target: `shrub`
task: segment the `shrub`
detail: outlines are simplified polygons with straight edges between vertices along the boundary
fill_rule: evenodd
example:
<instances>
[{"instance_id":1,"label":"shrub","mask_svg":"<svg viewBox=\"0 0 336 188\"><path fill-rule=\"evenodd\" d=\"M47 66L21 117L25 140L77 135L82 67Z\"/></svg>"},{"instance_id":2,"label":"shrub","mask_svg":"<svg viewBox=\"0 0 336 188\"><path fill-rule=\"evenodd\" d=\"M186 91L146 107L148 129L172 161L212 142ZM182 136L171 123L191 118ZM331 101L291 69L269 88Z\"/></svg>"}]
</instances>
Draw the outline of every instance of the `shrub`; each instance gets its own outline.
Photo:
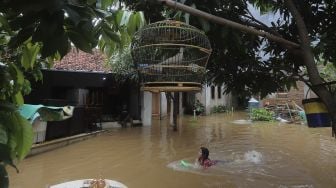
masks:
<instances>
[{"instance_id":1,"label":"shrub","mask_svg":"<svg viewBox=\"0 0 336 188\"><path fill-rule=\"evenodd\" d=\"M198 100L197 100L194 105L194 109L195 109L197 115L203 114L205 112L205 108L203 104Z\"/></svg>"},{"instance_id":2,"label":"shrub","mask_svg":"<svg viewBox=\"0 0 336 188\"><path fill-rule=\"evenodd\" d=\"M252 109L251 114L251 119L257 121L271 121L273 120L274 112L270 111L267 111L267 110L263 108L257 109L253 108L255 109Z\"/></svg>"},{"instance_id":3,"label":"shrub","mask_svg":"<svg viewBox=\"0 0 336 188\"><path fill-rule=\"evenodd\" d=\"M211 109L211 113L223 113L227 111L227 107L223 105L217 105L219 106L215 106Z\"/></svg>"}]
</instances>

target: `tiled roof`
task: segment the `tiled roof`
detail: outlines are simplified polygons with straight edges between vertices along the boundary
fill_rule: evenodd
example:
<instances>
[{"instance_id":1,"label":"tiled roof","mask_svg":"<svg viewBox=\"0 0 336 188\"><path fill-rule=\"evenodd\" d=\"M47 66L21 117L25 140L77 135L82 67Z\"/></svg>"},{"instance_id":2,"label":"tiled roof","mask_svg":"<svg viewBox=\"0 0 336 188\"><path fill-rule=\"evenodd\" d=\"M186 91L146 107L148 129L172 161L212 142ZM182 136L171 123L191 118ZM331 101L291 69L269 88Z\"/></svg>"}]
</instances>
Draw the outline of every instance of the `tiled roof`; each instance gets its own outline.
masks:
<instances>
[{"instance_id":1,"label":"tiled roof","mask_svg":"<svg viewBox=\"0 0 336 188\"><path fill-rule=\"evenodd\" d=\"M106 64L106 57L98 50L93 50L92 54L81 51L76 49L72 49L61 61L56 61L52 68L52 69L70 71L94 72L111 72L111 71L110 67Z\"/></svg>"}]
</instances>

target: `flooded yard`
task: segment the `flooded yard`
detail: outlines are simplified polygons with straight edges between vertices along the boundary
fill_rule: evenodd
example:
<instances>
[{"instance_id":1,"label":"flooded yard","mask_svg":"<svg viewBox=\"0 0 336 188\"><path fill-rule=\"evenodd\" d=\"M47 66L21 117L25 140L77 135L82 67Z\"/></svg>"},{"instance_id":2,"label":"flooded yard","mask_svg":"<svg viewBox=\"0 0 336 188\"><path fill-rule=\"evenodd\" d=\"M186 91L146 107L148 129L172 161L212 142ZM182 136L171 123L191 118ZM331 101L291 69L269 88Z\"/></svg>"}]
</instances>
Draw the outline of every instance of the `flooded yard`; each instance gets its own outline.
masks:
<instances>
[{"instance_id":1,"label":"flooded yard","mask_svg":"<svg viewBox=\"0 0 336 188\"><path fill-rule=\"evenodd\" d=\"M243 119L247 117L245 113L236 113L232 114L221 114L199 117L195 121L193 117L187 116L180 119L178 132L174 132L168 124L168 120L153 120L152 127L114 128L91 139L62 148L28 158L19 164L20 174L9 168L10 174L10 188L43 188L56 184L77 179L92 178L103 178L116 180L126 185L130 188L174 188L180 187L207 188L254 187L303 188L320 187L329 188L336 187L336 140L332 138L330 128L308 128L302 125L281 124L277 122L269 123L258 123L246 124L232 122L238 119ZM210 151L210 158L224 162L208 169L187 169L180 166L178 161L183 160L193 163L197 157L200 146L207 146Z\"/></svg>"}]
</instances>

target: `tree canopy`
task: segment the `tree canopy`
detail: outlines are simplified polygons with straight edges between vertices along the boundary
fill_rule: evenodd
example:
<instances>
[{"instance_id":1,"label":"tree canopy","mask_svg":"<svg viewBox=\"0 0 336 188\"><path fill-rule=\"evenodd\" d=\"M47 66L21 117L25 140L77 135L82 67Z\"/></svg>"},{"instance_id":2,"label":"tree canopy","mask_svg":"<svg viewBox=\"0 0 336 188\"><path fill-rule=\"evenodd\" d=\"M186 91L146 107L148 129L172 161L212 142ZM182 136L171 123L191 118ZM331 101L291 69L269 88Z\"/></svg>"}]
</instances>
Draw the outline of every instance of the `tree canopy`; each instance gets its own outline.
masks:
<instances>
[{"instance_id":1,"label":"tree canopy","mask_svg":"<svg viewBox=\"0 0 336 188\"><path fill-rule=\"evenodd\" d=\"M268 93L273 92L286 86L289 87L295 85L295 81L300 80L304 81L308 84L311 84L306 75L306 71L304 71L304 61L301 49L288 48L288 46L271 41L261 36L257 36L214 23L212 23L202 18L191 16L189 18L189 23L203 29L207 34L212 43L213 51L212 57L208 65L209 73L208 75L210 80L216 83L225 83L228 91L237 91L237 93L260 93L264 96ZM233 1L228 0L220 1L205 1L181 0L180 2L213 15L227 19L250 27L259 30L267 32L293 42L300 44L301 40L299 34L295 21L284 1L243 0ZM336 36L335 32L336 26L333 16L335 15L336 7L334 1L318 0L298 1L294 0L295 5L302 16L306 24L315 58L323 57L327 61L335 63L336 54L333 40ZM151 14L153 20L153 15L160 19L158 11L164 16L169 10L164 10L160 4L149 4L148 1L125 1L128 6L137 10L144 10L149 9L157 11ZM185 13L170 7L170 17L181 19L185 19ZM258 19L258 14L263 15L267 14L271 19L268 23ZM149 8L149 6L155 7L157 8Z\"/></svg>"}]
</instances>

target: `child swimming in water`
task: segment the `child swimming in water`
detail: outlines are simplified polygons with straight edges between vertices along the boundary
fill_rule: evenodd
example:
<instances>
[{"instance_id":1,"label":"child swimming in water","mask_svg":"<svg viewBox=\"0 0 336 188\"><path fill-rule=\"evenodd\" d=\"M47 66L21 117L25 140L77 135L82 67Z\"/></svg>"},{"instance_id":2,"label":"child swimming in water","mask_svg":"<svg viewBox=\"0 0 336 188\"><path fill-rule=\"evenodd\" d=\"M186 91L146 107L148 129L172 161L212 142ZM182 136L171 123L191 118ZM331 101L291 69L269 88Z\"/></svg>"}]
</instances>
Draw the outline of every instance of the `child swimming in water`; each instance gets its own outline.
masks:
<instances>
[{"instance_id":1,"label":"child swimming in water","mask_svg":"<svg viewBox=\"0 0 336 188\"><path fill-rule=\"evenodd\" d=\"M204 147L200 147L200 153L199 151L200 156L198 157L198 161L199 165L200 165L205 168L207 168L216 164L218 162L216 161L210 160L209 157L209 151L208 149Z\"/></svg>"}]
</instances>

